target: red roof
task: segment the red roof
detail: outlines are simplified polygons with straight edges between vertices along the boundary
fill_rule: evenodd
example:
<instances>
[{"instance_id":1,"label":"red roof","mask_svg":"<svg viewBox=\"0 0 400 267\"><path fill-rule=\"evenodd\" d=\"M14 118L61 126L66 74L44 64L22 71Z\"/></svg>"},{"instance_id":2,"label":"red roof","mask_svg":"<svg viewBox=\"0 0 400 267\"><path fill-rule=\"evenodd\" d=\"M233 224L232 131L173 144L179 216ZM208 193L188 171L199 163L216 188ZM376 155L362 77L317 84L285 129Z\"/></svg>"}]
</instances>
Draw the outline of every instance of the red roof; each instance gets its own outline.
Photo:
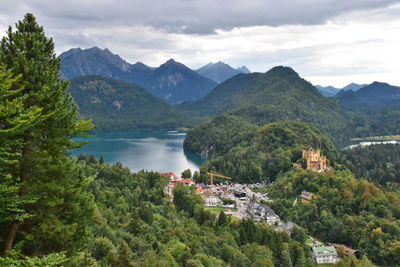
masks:
<instances>
[{"instance_id":1,"label":"red roof","mask_svg":"<svg viewBox=\"0 0 400 267\"><path fill-rule=\"evenodd\" d=\"M180 182L185 184L189 184L192 183L192 180L188 178L184 179L183 179L178 182Z\"/></svg>"}]
</instances>

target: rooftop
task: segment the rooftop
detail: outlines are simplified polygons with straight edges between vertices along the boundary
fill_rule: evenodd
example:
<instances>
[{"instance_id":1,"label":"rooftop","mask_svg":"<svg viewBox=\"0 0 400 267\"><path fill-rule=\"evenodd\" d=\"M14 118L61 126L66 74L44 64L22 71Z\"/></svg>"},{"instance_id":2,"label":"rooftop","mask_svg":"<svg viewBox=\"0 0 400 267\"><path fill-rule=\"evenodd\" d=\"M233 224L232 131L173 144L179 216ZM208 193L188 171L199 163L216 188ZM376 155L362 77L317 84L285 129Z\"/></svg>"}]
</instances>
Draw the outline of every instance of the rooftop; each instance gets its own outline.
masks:
<instances>
[{"instance_id":1,"label":"rooftop","mask_svg":"<svg viewBox=\"0 0 400 267\"><path fill-rule=\"evenodd\" d=\"M318 247L314 247L312 248L314 255L318 257L325 256L337 256L337 254L336 249L332 246L322 246Z\"/></svg>"}]
</instances>

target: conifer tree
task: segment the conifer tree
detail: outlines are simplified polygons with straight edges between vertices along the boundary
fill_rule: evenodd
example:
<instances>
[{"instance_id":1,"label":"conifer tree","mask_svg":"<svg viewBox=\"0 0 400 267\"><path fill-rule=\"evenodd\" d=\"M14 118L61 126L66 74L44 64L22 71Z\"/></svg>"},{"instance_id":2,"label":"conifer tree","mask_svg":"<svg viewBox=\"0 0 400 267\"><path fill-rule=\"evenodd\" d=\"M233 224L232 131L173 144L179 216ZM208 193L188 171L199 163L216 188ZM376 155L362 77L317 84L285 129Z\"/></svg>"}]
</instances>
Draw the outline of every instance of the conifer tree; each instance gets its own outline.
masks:
<instances>
[{"instance_id":1,"label":"conifer tree","mask_svg":"<svg viewBox=\"0 0 400 267\"><path fill-rule=\"evenodd\" d=\"M16 167L7 174L19 183L18 195L22 197L29 196L36 199L35 203L25 205L25 209L29 209L33 217L28 220L15 219L7 225L8 232L4 247L5 256L11 250L15 237L23 239L29 236L29 241L25 248L28 252L35 253L42 252L46 253L51 252L60 244L59 250L72 244L75 238L76 244L84 234L84 227L92 209L90 196L83 191L89 181L83 174L79 166L68 155L69 150L81 146L73 141L72 137L82 135L90 129L90 122L78 118L76 106L71 97L67 92L68 82L60 79L60 60L55 55L53 41L45 36L43 28L37 24L35 17L31 14L26 14L23 20L17 23L15 32L11 26L1 41L0 48L0 61L14 77L20 77L15 86L19 89L13 98L20 99L19 108L26 113L36 112L34 122L28 124L28 128L15 134L12 138L18 145L14 147L12 152L18 156L14 162Z\"/></svg>"},{"instance_id":2,"label":"conifer tree","mask_svg":"<svg viewBox=\"0 0 400 267\"><path fill-rule=\"evenodd\" d=\"M133 254L131 250L127 244L125 243L127 242L122 241L118 250L118 257L117 261L114 265L114 267L130 267L134 266L132 258L133 256Z\"/></svg>"},{"instance_id":3,"label":"conifer tree","mask_svg":"<svg viewBox=\"0 0 400 267\"><path fill-rule=\"evenodd\" d=\"M34 198L31 198L27 195L19 195L21 184L19 177L12 175L13 170L18 167L18 160L20 156L19 151L21 147L21 142L14 137L23 133L30 129L34 124L38 122L38 116L41 110L38 108L33 108L27 111L22 109L23 102L23 98L17 96L21 90L14 85L19 81L19 77L15 78L10 71L6 71L4 65L0 65L0 225L2 230L11 222L20 222L30 217L30 214L23 208L26 204L34 202Z\"/></svg>"}]
</instances>

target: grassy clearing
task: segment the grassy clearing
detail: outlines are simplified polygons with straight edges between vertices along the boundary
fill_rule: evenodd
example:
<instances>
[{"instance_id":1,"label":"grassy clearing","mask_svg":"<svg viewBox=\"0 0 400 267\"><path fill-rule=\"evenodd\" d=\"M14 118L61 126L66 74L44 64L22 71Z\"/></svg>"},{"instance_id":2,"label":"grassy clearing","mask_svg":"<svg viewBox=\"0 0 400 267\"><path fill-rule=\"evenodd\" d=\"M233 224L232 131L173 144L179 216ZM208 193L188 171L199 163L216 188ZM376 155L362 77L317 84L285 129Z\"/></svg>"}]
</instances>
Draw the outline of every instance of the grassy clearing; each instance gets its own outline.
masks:
<instances>
[{"instance_id":1,"label":"grassy clearing","mask_svg":"<svg viewBox=\"0 0 400 267\"><path fill-rule=\"evenodd\" d=\"M228 209L222 208L206 208L204 209L212 212L215 213L220 213L222 211L228 211Z\"/></svg>"}]
</instances>

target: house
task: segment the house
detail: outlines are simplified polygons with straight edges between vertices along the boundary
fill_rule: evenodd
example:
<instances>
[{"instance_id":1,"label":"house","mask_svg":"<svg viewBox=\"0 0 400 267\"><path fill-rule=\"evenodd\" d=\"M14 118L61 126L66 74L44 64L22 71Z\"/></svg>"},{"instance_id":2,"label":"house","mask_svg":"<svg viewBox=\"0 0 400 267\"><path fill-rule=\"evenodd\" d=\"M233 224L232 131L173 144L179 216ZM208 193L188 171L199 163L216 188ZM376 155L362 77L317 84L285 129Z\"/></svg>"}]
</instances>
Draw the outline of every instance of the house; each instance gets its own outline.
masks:
<instances>
[{"instance_id":1,"label":"house","mask_svg":"<svg viewBox=\"0 0 400 267\"><path fill-rule=\"evenodd\" d=\"M339 254L342 253L347 256L352 255L359 259L361 258L361 254L359 250L356 250L346 246L342 244L330 243L328 244L332 246L333 246ZM340 251L342 252L339 252Z\"/></svg>"},{"instance_id":2,"label":"house","mask_svg":"<svg viewBox=\"0 0 400 267\"><path fill-rule=\"evenodd\" d=\"M280 220L279 216L274 212L274 210L267 205L261 203L257 201L251 201L249 204L248 208L248 212L252 217L255 221L266 221L268 225L272 226L279 222Z\"/></svg>"},{"instance_id":3,"label":"house","mask_svg":"<svg viewBox=\"0 0 400 267\"><path fill-rule=\"evenodd\" d=\"M201 195L203 198L205 202L205 206L212 207L214 207L218 205L222 205L223 203L219 198L219 197L212 192L208 191L204 191Z\"/></svg>"},{"instance_id":4,"label":"house","mask_svg":"<svg viewBox=\"0 0 400 267\"><path fill-rule=\"evenodd\" d=\"M312 193L304 190L301 192L300 199L301 197L301 202L303 203L307 203L316 198L316 196Z\"/></svg>"},{"instance_id":5,"label":"house","mask_svg":"<svg viewBox=\"0 0 400 267\"><path fill-rule=\"evenodd\" d=\"M173 194L173 190L174 190L177 184L176 182L171 182L166 186L165 191L165 193L171 194L172 195Z\"/></svg>"},{"instance_id":6,"label":"house","mask_svg":"<svg viewBox=\"0 0 400 267\"><path fill-rule=\"evenodd\" d=\"M177 181L183 184L189 186L191 186L195 184L196 183L192 182L194 181L188 178L185 178Z\"/></svg>"},{"instance_id":7,"label":"house","mask_svg":"<svg viewBox=\"0 0 400 267\"><path fill-rule=\"evenodd\" d=\"M317 246L312 248L312 256L314 260L317 264L336 264L339 260L339 258L335 248L332 246Z\"/></svg>"}]
</instances>

